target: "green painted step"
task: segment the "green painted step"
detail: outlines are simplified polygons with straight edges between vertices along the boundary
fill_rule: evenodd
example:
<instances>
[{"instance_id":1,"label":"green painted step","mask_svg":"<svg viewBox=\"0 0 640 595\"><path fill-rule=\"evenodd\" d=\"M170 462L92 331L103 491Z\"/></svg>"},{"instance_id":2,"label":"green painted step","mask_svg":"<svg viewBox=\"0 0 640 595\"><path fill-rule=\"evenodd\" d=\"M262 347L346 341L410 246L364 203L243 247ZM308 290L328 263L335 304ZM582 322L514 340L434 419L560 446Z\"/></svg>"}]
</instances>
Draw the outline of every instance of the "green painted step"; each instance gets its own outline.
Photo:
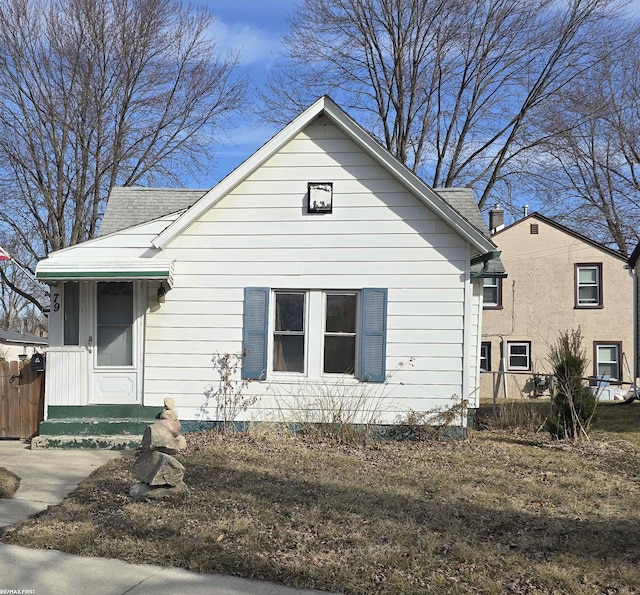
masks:
<instances>
[{"instance_id":1,"label":"green painted step","mask_svg":"<svg viewBox=\"0 0 640 595\"><path fill-rule=\"evenodd\" d=\"M147 419L151 420L155 419L162 410L162 407L153 407L137 405L96 405L74 406L54 406L50 405L47 409L47 416L48 420L57 419L62 419L91 418L89 419L102 418L113 419L118 418L125 419L129 418L140 419Z\"/></svg>"},{"instance_id":2,"label":"green painted step","mask_svg":"<svg viewBox=\"0 0 640 595\"><path fill-rule=\"evenodd\" d=\"M112 435L136 435L143 434L146 427L155 421L154 419L90 418L67 418L63 419L50 419L40 423L39 435L48 436L72 435L79 436Z\"/></svg>"}]
</instances>

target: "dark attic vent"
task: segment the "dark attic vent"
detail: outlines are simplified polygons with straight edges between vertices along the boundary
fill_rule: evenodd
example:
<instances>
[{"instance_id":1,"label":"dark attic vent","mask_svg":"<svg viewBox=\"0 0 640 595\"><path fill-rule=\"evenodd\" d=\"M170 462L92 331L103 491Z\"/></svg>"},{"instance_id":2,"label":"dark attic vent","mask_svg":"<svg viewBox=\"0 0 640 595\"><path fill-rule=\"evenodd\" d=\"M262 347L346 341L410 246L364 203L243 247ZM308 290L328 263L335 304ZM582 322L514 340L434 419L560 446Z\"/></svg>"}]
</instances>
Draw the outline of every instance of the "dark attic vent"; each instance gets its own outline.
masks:
<instances>
[{"instance_id":1,"label":"dark attic vent","mask_svg":"<svg viewBox=\"0 0 640 595\"><path fill-rule=\"evenodd\" d=\"M533 235L537 235L539 232L539 225L536 223L531 223L530 226L530 234Z\"/></svg>"}]
</instances>

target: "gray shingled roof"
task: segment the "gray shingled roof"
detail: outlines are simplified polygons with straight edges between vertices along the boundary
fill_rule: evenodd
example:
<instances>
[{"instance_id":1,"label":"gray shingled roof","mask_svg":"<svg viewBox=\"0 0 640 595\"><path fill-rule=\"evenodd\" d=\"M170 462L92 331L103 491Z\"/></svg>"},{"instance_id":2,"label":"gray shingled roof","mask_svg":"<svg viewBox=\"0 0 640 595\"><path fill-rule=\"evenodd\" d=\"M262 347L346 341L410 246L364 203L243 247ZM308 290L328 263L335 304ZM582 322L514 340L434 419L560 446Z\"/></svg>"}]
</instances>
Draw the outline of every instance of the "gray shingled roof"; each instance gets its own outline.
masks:
<instances>
[{"instance_id":1,"label":"gray shingled roof","mask_svg":"<svg viewBox=\"0 0 640 595\"><path fill-rule=\"evenodd\" d=\"M115 187L111 191L99 233L100 237L137 225L148 222L169 214L181 211L190 207L208 191L207 189L158 188L136 187Z\"/></svg>"},{"instance_id":2,"label":"gray shingled roof","mask_svg":"<svg viewBox=\"0 0 640 595\"><path fill-rule=\"evenodd\" d=\"M44 345L48 345L48 339L37 335L2 329L0 329L0 343L5 344Z\"/></svg>"},{"instance_id":3,"label":"gray shingled roof","mask_svg":"<svg viewBox=\"0 0 640 595\"><path fill-rule=\"evenodd\" d=\"M439 195L465 219L490 239L491 237L490 231L475 201L471 188L440 188L435 190ZM506 276L504 266L499 257L488 262L487 269L483 275L489 277ZM471 269L472 273L481 271L484 265L481 264L477 265L473 265Z\"/></svg>"}]
</instances>

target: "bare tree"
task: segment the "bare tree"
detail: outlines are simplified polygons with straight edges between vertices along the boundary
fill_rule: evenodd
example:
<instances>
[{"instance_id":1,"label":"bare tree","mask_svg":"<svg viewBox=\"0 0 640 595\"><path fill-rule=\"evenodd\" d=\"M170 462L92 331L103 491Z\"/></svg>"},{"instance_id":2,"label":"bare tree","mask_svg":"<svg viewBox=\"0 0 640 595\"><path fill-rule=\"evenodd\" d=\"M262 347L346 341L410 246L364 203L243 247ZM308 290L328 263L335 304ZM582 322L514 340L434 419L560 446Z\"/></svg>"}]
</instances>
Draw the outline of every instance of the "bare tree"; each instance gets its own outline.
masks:
<instances>
[{"instance_id":1,"label":"bare tree","mask_svg":"<svg viewBox=\"0 0 640 595\"><path fill-rule=\"evenodd\" d=\"M596 240L609 245L626 255L632 250L640 239L640 43L637 38L640 33L637 29L622 49L606 56L596 65L576 78L563 96L548 109L545 120L549 140L541 146L537 166L530 169L532 185L554 216Z\"/></svg>"},{"instance_id":2,"label":"bare tree","mask_svg":"<svg viewBox=\"0 0 640 595\"><path fill-rule=\"evenodd\" d=\"M4 0L0 5L0 190L2 194L0 225L21 246L22 264L31 269L37 260L52 251L95 237L109 191L116 185L142 184L164 180L176 183L180 176L197 170L207 162L215 132L244 99L245 81L237 76L234 56L220 57L210 36L211 13L184 8L178 0Z\"/></svg>"},{"instance_id":3,"label":"bare tree","mask_svg":"<svg viewBox=\"0 0 640 595\"><path fill-rule=\"evenodd\" d=\"M521 164L546 136L536 123L548 104L553 102L573 78L601 59L603 48L611 48L612 31L620 26L617 0L434 0L305 0L292 16L289 35L284 39L286 53L264 93L265 113L283 121L321 94L331 94L360 117L361 122L399 159L433 186L471 185L476 189L481 207L497 192L508 203L511 198L511 179L521 173Z\"/></svg>"}]
</instances>

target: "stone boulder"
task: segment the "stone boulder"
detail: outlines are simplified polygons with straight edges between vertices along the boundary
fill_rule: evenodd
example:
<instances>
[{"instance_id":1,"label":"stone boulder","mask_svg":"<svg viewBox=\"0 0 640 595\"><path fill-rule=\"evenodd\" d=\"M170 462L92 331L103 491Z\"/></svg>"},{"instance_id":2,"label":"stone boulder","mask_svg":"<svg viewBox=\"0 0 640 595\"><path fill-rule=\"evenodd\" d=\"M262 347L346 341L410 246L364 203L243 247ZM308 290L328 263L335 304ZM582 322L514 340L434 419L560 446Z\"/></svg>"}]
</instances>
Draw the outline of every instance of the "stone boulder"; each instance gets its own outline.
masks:
<instances>
[{"instance_id":1,"label":"stone boulder","mask_svg":"<svg viewBox=\"0 0 640 595\"><path fill-rule=\"evenodd\" d=\"M161 422L165 420L159 420L150 425L145 429L141 443L143 449L159 451L168 454L176 454L180 449L180 445L173 433L167 426Z\"/></svg>"},{"instance_id":2,"label":"stone boulder","mask_svg":"<svg viewBox=\"0 0 640 595\"><path fill-rule=\"evenodd\" d=\"M151 450L143 450L141 454L138 458L134 466L134 475L136 479L151 486L175 486L183 482L185 468L177 459L165 453Z\"/></svg>"}]
</instances>

